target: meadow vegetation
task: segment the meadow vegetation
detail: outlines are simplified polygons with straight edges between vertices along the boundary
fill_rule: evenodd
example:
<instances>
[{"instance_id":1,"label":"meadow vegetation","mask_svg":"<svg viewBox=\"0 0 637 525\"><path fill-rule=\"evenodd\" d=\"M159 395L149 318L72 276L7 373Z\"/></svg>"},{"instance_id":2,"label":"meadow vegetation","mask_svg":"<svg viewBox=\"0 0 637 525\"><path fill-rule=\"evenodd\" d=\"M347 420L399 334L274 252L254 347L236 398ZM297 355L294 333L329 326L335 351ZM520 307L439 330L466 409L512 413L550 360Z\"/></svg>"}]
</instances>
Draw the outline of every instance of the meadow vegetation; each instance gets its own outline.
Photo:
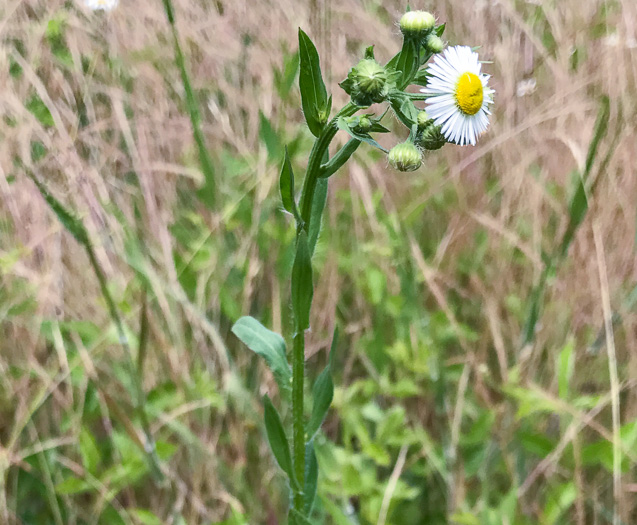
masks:
<instances>
[{"instance_id":1,"label":"meadow vegetation","mask_svg":"<svg viewBox=\"0 0 637 525\"><path fill-rule=\"evenodd\" d=\"M401 47L397 22L407 6L394 0L262 0L174 0L175 33L160 0L123 1L109 14L88 11L71 0L2 0L0 10L0 523L38 525L281 524L289 503L284 479L264 438L262 396L269 394L289 419L291 407L281 402L273 374L230 331L237 319L249 313L278 333L291 334L289 285L295 232L279 201L279 173L286 145L299 178L313 140L304 124L298 85L297 29L303 27L318 47L326 86L339 108L349 99L338 86L371 43L378 58L386 62ZM637 160L637 4L632 0L424 0L411 7L428 10L447 23L446 41L478 47L496 93L491 126L476 147L448 147L425 155L421 169L407 174L392 169L381 151L361 147L332 181L314 262L316 273L311 330L306 336L307 376L314 380L326 364L335 327L340 335L331 355L336 388L333 405L315 443L320 469L315 523L342 525L628 525L637 523L637 279L636 250ZM193 137L191 118L200 119L202 135ZM175 35L190 88L184 85ZM155 450L143 448L149 435Z\"/></svg>"}]
</instances>

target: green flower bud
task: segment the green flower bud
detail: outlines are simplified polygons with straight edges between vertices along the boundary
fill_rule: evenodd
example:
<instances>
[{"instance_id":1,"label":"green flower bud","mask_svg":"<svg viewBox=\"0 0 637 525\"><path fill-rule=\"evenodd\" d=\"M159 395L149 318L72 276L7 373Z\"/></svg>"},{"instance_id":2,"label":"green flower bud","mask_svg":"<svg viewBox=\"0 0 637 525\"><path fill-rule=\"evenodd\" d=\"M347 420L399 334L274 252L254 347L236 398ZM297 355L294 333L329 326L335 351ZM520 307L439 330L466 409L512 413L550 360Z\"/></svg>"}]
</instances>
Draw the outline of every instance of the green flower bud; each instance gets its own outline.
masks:
<instances>
[{"instance_id":1,"label":"green flower bud","mask_svg":"<svg viewBox=\"0 0 637 525\"><path fill-rule=\"evenodd\" d=\"M423 110L418 113L417 118L417 122L418 128L423 129L431 120L430 116L428 115L426 111Z\"/></svg>"},{"instance_id":2,"label":"green flower bud","mask_svg":"<svg viewBox=\"0 0 637 525\"><path fill-rule=\"evenodd\" d=\"M421 150L411 142L408 141L394 146L390 151L388 155L388 159L391 165L396 169L400 171L413 171L417 169L421 166L422 161Z\"/></svg>"},{"instance_id":3,"label":"green flower bud","mask_svg":"<svg viewBox=\"0 0 637 525\"><path fill-rule=\"evenodd\" d=\"M364 133L365 133L369 132L372 127L372 122L368 116L363 115L359 119L358 126L357 124L357 129Z\"/></svg>"},{"instance_id":4,"label":"green flower bud","mask_svg":"<svg viewBox=\"0 0 637 525\"><path fill-rule=\"evenodd\" d=\"M351 96L354 103L359 106L366 106L384 101L389 91L388 75L385 69L373 59L367 58L360 61L357 65L350 69L347 79L340 83L340 86Z\"/></svg>"},{"instance_id":5,"label":"green flower bud","mask_svg":"<svg viewBox=\"0 0 637 525\"><path fill-rule=\"evenodd\" d=\"M430 52L435 53L441 53L444 47L444 43L441 38L434 34L430 34L426 40L426 47Z\"/></svg>"},{"instance_id":6,"label":"green flower bud","mask_svg":"<svg viewBox=\"0 0 637 525\"><path fill-rule=\"evenodd\" d=\"M433 122L429 122L420 135L418 141L419 146L426 150L438 150L447 143L447 141L443 134L440 126L436 126Z\"/></svg>"},{"instance_id":7,"label":"green flower bud","mask_svg":"<svg viewBox=\"0 0 637 525\"><path fill-rule=\"evenodd\" d=\"M424 11L409 11L403 15L400 21L400 29L405 36L421 37L433 29L435 25L435 18L431 13Z\"/></svg>"}]
</instances>

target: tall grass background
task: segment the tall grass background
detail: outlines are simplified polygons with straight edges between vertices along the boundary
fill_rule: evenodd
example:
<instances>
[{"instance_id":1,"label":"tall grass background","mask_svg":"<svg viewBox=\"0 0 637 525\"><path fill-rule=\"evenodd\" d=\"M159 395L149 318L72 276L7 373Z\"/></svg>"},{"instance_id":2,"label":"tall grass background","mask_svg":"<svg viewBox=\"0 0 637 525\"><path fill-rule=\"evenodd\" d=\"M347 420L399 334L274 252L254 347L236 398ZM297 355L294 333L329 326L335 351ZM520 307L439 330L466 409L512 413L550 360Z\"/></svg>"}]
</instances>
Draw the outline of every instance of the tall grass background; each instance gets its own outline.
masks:
<instances>
[{"instance_id":1,"label":"tall grass background","mask_svg":"<svg viewBox=\"0 0 637 525\"><path fill-rule=\"evenodd\" d=\"M185 61L183 75L162 1L125 1L109 15L90 13L71 1L5 0L0 7L0 520L8 524L277 524L287 505L282 477L263 438L260 396L277 394L271 374L229 332L234 320L251 313L275 331L287 333L292 227L280 210L277 175L286 144L299 173L312 140L303 123L295 77L297 27L304 27L318 46L328 90L343 104L347 98L337 85L370 43L384 62L399 49L400 35L395 23L407 6L396 1L174 1L175 34ZM333 178L316 259L318 272L311 331L307 339L308 373L314 377L325 364L334 328L339 327L335 400L317 447L321 471L317 520L337 524L631 524L637 522L637 379L635 226L637 199L637 5L631 0L440 1L413 4L447 22L447 40L479 47L497 94L492 126L476 148L448 147L426 156L423 169L407 174L391 171L382 155L361 147L348 167ZM144 450L145 435L152 435L157 451Z\"/></svg>"}]
</instances>

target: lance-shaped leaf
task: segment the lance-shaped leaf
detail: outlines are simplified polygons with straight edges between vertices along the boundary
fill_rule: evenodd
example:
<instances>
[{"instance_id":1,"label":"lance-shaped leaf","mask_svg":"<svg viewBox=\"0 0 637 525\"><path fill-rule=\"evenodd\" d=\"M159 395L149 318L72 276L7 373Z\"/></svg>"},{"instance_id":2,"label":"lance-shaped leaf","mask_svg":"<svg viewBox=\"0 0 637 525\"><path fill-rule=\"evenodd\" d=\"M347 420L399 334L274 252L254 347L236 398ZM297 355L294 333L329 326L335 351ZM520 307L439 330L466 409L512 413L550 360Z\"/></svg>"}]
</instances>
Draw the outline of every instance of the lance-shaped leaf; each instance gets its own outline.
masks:
<instances>
[{"instance_id":1,"label":"lance-shaped leaf","mask_svg":"<svg viewBox=\"0 0 637 525\"><path fill-rule=\"evenodd\" d=\"M295 320L295 324L296 332L299 333L309 328L310 322L309 323L311 305L313 296L313 283L311 258L306 231L302 228L297 238L296 254L292 271L292 303Z\"/></svg>"},{"instance_id":2,"label":"lance-shaped leaf","mask_svg":"<svg viewBox=\"0 0 637 525\"><path fill-rule=\"evenodd\" d=\"M410 129L417 121L419 110L414 104L407 94L399 91L393 91L389 96L389 102L395 114L404 125Z\"/></svg>"},{"instance_id":3,"label":"lance-shaped leaf","mask_svg":"<svg viewBox=\"0 0 637 525\"><path fill-rule=\"evenodd\" d=\"M330 365L328 365L321 373L314 384L313 389L313 403L312 412L307 429L308 439L312 439L320 428L326 416L333 399L334 389L331 373Z\"/></svg>"},{"instance_id":4,"label":"lance-shaped leaf","mask_svg":"<svg viewBox=\"0 0 637 525\"><path fill-rule=\"evenodd\" d=\"M400 72L400 76L396 79L396 86L398 90L402 90L410 84L420 65L420 50L419 43L413 39L405 39L401 51L390 60L386 67Z\"/></svg>"},{"instance_id":5,"label":"lance-shaped leaf","mask_svg":"<svg viewBox=\"0 0 637 525\"><path fill-rule=\"evenodd\" d=\"M246 316L239 319L232 327L232 332L249 348L254 352L264 358L268 366L272 372L282 394L289 394L291 389L291 381L292 373L286 357L286 351L285 342L280 335L267 329L257 320L249 316Z\"/></svg>"},{"instance_id":6,"label":"lance-shaped leaf","mask_svg":"<svg viewBox=\"0 0 637 525\"><path fill-rule=\"evenodd\" d=\"M287 147L286 146L284 160L280 174L280 192L283 206L286 211L293 215L298 222L300 222L300 217L295 200L294 187L294 175L289 156Z\"/></svg>"},{"instance_id":7,"label":"lance-shaped leaf","mask_svg":"<svg viewBox=\"0 0 637 525\"><path fill-rule=\"evenodd\" d=\"M317 490L318 478L318 464L313 441L311 440L306 443L305 454L305 476L304 499L304 506L305 514L309 516L311 513Z\"/></svg>"},{"instance_id":8,"label":"lance-shaped leaf","mask_svg":"<svg viewBox=\"0 0 637 525\"><path fill-rule=\"evenodd\" d=\"M297 485L296 479L293 470L292 462L289 444L281 421L278 413L267 394L264 398L264 417L266 432L270 446L277 462L281 468L288 476L293 486Z\"/></svg>"},{"instance_id":9,"label":"lance-shaped leaf","mask_svg":"<svg viewBox=\"0 0 637 525\"><path fill-rule=\"evenodd\" d=\"M320 177L326 178L329 177L341 168L356 150L360 144L361 140L352 138L330 159L328 163L321 165Z\"/></svg>"},{"instance_id":10,"label":"lance-shaped leaf","mask_svg":"<svg viewBox=\"0 0 637 525\"><path fill-rule=\"evenodd\" d=\"M311 209L311 216L308 234L308 243L310 255L313 255L321 227L322 215L327 201L328 183L328 179L324 178L318 178Z\"/></svg>"},{"instance_id":11,"label":"lance-shaped leaf","mask_svg":"<svg viewBox=\"0 0 637 525\"><path fill-rule=\"evenodd\" d=\"M299 83L302 101L303 111L310 131L317 137L320 133L326 120L325 115L329 111L327 91L321 73L319 57L316 48L308 36L303 30L299 29L299 44L300 66Z\"/></svg>"},{"instance_id":12,"label":"lance-shaped leaf","mask_svg":"<svg viewBox=\"0 0 637 525\"><path fill-rule=\"evenodd\" d=\"M320 428L326 416L333 399L334 389L331 373L331 365L334 352L338 339L338 331L335 329L333 337L328 363L315 382L312 390L313 400L312 413L306 429L308 442L313 439Z\"/></svg>"},{"instance_id":13,"label":"lance-shaped leaf","mask_svg":"<svg viewBox=\"0 0 637 525\"><path fill-rule=\"evenodd\" d=\"M366 143L386 153L389 152L379 144L367 133L362 132L356 129L356 126L351 124L343 117L338 117L337 124L340 129L348 133L352 137Z\"/></svg>"}]
</instances>

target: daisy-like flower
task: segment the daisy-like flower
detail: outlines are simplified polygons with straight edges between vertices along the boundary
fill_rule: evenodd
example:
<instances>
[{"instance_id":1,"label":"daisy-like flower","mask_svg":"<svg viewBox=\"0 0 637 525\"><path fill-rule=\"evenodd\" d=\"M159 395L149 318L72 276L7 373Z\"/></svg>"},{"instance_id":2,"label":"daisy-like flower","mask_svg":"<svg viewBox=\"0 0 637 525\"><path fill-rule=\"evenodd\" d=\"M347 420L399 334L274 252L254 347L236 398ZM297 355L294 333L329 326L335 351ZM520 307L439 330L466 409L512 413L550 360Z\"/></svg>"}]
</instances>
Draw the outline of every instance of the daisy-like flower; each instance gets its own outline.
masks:
<instances>
[{"instance_id":1,"label":"daisy-like flower","mask_svg":"<svg viewBox=\"0 0 637 525\"><path fill-rule=\"evenodd\" d=\"M487 84L490 76L481 73L481 64L478 59L478 55L467 46L456 46L446 49L442 55L436 55L433 63L428 69L429 76L426 88L420 91L431 96L426 100L427 112L441 130L446 139L459 145L475 145L479 136L488 128L490 111L488 106L493 103L492 96L494 92Z\"/></svg>"},{"instance_id":2,"label":"daisy-like flower","mask_svg":"<svg viewBox=\"0 0 637 525\"><path fill-rule=\"evenodd\" d=\"M90 9L95 11L99 10L110 11L114 9L118 6L119 0L84 0L85 6Z\"/></svg>"}]
</instances>

